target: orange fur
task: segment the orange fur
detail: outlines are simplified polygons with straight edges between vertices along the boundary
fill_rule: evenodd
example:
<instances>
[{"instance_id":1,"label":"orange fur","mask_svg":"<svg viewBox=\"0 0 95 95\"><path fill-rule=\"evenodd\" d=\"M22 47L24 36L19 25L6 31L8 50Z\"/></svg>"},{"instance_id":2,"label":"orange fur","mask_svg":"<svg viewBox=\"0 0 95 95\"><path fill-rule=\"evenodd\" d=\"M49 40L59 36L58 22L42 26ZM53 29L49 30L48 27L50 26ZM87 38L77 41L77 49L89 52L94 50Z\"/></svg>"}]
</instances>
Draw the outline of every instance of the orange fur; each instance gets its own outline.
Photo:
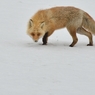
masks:
<instances>
[{"instance_id":1,"label":"orange fur","mask_svg":"<svg viewBox=\"0 0 95 95\"><path fill-rule=\"evenodd\" d=\"M76 35L76 33L82 34L87 36L89 39L89 44L87 45L93 45L92 33L93 34L95 34L95 22L91 16L87 13L80 9L74 7L70 7L71 6L67 7L54 7L49 9L41 10L40 10L36 13L35 13L33 17L32 16L28 23L27 32L28 35L33 38L33 39L36 43L40 38L43 38L43 44L47 44L48 37L56 30L59 29L66 27L72 37L73 41L70 46L72 47L77 43L78 39Z\"/></svg>"}]
</instances>

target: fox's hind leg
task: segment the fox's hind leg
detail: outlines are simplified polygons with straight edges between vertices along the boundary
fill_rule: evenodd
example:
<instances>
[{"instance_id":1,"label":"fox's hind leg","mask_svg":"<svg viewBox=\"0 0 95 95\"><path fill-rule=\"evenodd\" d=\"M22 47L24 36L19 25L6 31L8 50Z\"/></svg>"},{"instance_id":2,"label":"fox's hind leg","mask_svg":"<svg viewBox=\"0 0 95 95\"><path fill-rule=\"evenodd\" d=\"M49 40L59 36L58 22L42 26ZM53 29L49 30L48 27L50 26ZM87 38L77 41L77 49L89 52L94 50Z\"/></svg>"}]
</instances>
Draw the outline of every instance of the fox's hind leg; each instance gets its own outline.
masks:
<instances>
[{"instance_id":1,"label":"fox's hind leg","mask_svg":"<svg viewBox=\"0 0 95 95\"><path fill-rule=\"evenodd\" d=\"M93 39L92 34L82 27L80 27L79 29L78 27L77 33L87 36L89 39L89 44L86 45L89 46L93 46Z\"/></svg>"},{"instance_id":2,"label":"fox's hind leg","mask_svg":"<svg viewBox=\"0 0 95 95\"><path fill-rule=\"evenodd\" d=\"M76 29L73 27L67 27L67 28L69 32L72 37L73 41L69 46L72 47L77 43L78 39L76 33Z\"/></svg>"}]
</instances>

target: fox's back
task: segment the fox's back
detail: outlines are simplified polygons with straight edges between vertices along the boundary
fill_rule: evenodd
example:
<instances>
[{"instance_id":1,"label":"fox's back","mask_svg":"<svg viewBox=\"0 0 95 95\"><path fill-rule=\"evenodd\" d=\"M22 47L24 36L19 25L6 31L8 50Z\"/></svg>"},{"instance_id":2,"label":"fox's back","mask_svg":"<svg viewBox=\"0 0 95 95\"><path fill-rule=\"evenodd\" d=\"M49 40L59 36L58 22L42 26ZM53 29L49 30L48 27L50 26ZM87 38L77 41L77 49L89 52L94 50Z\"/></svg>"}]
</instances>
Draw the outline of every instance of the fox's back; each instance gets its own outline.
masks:
<instances>
[{"instance_id":1,"label":"fox's back","mask_svg":"<svg viewBox=\"0 0 95 95\"><path fill-rule=\"evenodd\" d=\"M61 6L63 7L55 7L48 9L43 10L39 10L32 18L33 19L41 20L42 18L42 20L54 18L59 18L61 19L64 18L62 19L67 18L71 18L69 17L73 18L71 17L76 17L80 15L80 12L84 12L83 11L77 8L73 7L67 7Z\"/></svg>"},{"instance_id":2,"label":"fox's back","mask_svg":"<svg viewBox=\"0 0 95 95\"><path fill-rule=\"evenodd\" d=\"M63 19L64 21L64 17L66 20L71 20L69 19L80 17L81 14L82 16L83 12L83 11L77 8L73 7L55 7L48 10L51 10L52 14L52 17L57 19L58 17L58 20L62 20Z\"/></svg>"},{"instance_id":3,"label":"fox's back","mask_svg":"<svg viewBox=\"0 0 95 95\"><path fill-rule=\"evenodd\" d=\"M56 28L62 28L66 26L70 23L75 22L75 25L78 20L81 24L82 20L84 11L81 10L77 8L73 7L55 7L50 9L52 14L52 17L51 21L52 19L54 23Z\"/></svg>"}]
</instances>

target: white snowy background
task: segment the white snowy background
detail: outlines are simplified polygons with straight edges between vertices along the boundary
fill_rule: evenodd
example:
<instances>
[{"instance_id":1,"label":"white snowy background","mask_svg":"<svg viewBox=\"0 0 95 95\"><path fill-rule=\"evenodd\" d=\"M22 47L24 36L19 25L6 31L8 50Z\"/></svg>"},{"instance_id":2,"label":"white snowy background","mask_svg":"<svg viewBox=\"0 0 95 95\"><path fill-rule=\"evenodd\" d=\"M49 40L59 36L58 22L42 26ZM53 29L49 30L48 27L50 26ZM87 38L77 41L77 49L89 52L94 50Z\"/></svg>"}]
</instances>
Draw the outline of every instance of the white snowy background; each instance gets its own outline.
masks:
<instances>
[{"instance_id":1,"label":"white snowy background","mask_svg":"<svg viewBox=\"0 0 95 95\"><path fill-rule=\"evenodd\" d=\"M93 0L0 0L0 95L95 95L95 38L93 35L94 46L85 46L88 42L88 38L84 36L80 35L78 35L79 42L74 46L76 47L69 47L69 45L72 41L72 39L66 29L63 29L55 31L53 35L49 37L48 45L45 46L41 45L42 43L40 39L38 43L34 43L32 39L26 34L26 31L27 23L29 19L37 10L42 9L48 8L56 6L74 6L79 8L87 12L95 19L95 1Z\"/></svg>"}]
</instances>

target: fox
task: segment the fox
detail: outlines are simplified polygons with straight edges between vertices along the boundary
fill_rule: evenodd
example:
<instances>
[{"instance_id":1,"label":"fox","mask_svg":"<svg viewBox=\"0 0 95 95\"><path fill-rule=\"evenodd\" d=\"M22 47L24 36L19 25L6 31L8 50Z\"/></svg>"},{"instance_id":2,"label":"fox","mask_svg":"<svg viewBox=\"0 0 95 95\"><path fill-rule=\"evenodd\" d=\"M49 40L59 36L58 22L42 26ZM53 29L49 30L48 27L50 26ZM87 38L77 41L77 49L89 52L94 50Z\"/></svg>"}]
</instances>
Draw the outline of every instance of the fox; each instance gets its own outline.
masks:
<instances>
[{"instance_id":1,"label":"fox","mask_svg":"<svg viewBox=\"0 0 95 95\"><path fill-rule=\"evenodd\" d=\"M39 10L29 19L27 27L27 34L35 41L33 42L38 42L39 39L42 38L43 45L47 45L48 39L48 37L52 35L53 34L55 30L65 28L67 28L67 30L71 36L72 38L72 43L68 46L73 47L78 41L77 33L83 35L87 36L89 40L89 44L88 42L87 46L93 46L93 35L95 35L95 22L93 18L86 12L79 8L78 8L71 6L57 6L55 7L54 7L46 9L41 9Z\"/></svg>"}]
</instances>

